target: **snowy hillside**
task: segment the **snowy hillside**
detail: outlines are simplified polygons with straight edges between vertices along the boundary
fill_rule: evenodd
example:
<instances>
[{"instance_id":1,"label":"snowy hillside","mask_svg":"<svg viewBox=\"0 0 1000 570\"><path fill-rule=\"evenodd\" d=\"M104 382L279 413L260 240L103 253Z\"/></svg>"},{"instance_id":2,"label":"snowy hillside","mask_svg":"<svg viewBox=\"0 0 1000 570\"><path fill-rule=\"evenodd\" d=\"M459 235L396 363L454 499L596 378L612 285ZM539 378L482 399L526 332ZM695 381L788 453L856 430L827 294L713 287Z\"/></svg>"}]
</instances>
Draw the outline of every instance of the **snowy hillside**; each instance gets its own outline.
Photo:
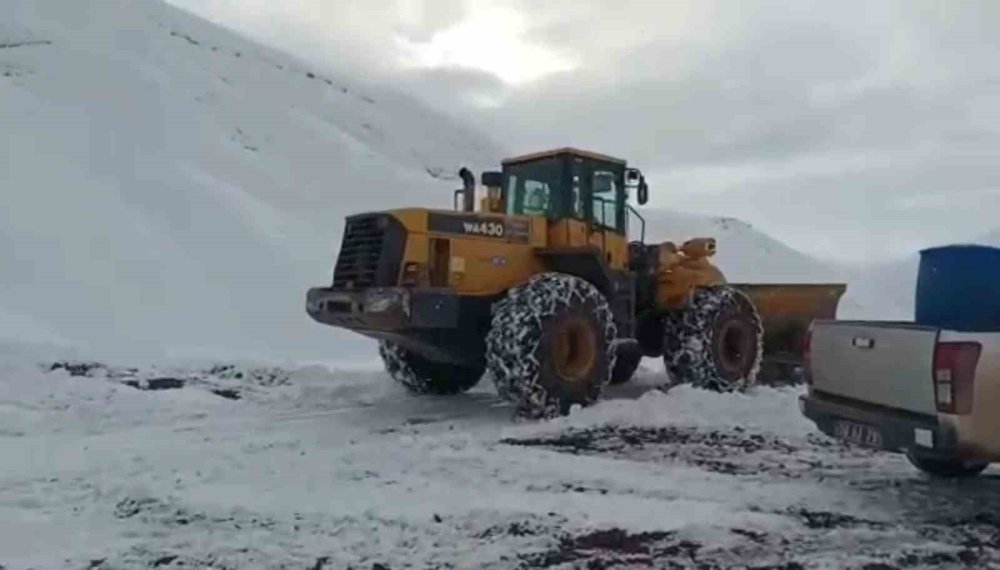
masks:
<instances>
[{"instance_id":1,"label":"snowy hillside","mask_svg":"<svg viewBox=\"0 0 1000 570\"><path fill-rule=\"evenodd\" d=\"M910 320L913 316L919 256L916 252L908 258L892 262L860 267L844 266L814 258L770 237L741 220L657 210L640 210L647 227L647 241L671 240L679 243L691 237L717 237L719 251L714 261L732 282L783 283L819 283L842 282L849 286L838 308L838 318L849 319ZM969 242L1000 247L1000 228ZM640 225L633 220L631 227L632 236L637 238Z\"/></svg>"},{"instance_id":2,"label":"snowy hillside","mask_svg":"<svg viewBox=\"0 0 1000 570\"><path fill-rule=\"evenodd\" d=\"M913 297L916 280L916 260L859 268L848 268L814 258L770 237L741 220L655 210L640 211L647 223L647 240L655 241L670 240L679 243L693 237L715 237L718 242L718 253L713 259L731 282L768 283L847 283L847 291L838 306L837 317L847 319L912 319ZM640 225L633 222L632 228L636 234Z\"/></svg>"},{"instance_id":3,"label":"snowy hillside","mask_svg":"<svg viewBox=\"0 0 1000 570\"><path fill-rule=\"evenodd\" d=\"M914 299L917 275L918 258L915 256L910 259L847 270L848 291L841 304L838 314L840 319L913 320Z\"/></svg>"},{"instance_id":4,"label":"snowy hillside","mask_svg":"<svg viewBox=\"0 0 1000 570\"><path fill-rule=\"evenodd\" d=\"M999 228L983 236L978 242L978 243L986 245L991 245L996 247L1000 247L1000 228Z\"/></svg>"},{"instance_id":5,"label":"snowy hillside","mask_svg":"<svg viewBox=\"0 0 1000 570\"><path fill-rule=\"evenodd\" d=\"M153 0L56 2L6 1L0 29L0 122L3 126L0 174L0 303L4 336L46 336L45 330L100 352L130 353L236 351L250 355L323 355L337 338L342 355L355 337L315 327L304 315L304 288L327 281L344 213L405 203L442 205L450 204L454 173L463 163L481 170L503 154L482 137L397 94L373 90L306 66L169 6Z\"/></svg>"},{"instance_id":6,"label":"snowy hillside","mask_svg":"<svg viewBox=\"0 0 1000 570\"><path fill-rule=\"evenodd\" d=\"M910 320L914 318L914 305L918 271L920 258L917 252L905 259L894 262L851 270L847 272L850 286L839 315L842 318L856 318L900 320ZM1000 247L1000 230L996 230L970 242L976 244Z\"/></svg>"},{"instance_id":7,"label":"snowy hillside","mask_svg":"<svg viewBox=\"0 0 1000 570\"><path fill-rule=\"evenodd\" d=\"M687 239L695 237L713 237L717 238L718 254L712 259L732 282L785 283L816 283L839 282L843 277L841 270L796 250L755 229L749 224L738 219L706 216L661 210L651 210L639 209L640 214L646 219L646 241L653 242L669 240L679 244ZM633 220L630 226L633 237L637 237L640 224Z\"/></svg>"}]
</instances>

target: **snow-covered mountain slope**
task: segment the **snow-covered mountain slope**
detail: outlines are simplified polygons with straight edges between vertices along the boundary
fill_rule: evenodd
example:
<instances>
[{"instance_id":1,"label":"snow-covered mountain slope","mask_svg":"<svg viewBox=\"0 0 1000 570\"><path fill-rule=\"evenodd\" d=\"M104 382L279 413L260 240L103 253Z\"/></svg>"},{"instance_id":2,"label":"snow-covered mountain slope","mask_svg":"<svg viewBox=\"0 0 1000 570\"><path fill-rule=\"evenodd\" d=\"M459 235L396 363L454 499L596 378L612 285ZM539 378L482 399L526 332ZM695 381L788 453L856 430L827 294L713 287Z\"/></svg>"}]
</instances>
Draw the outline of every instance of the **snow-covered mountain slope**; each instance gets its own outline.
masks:
<instances>
[{"instance_id":1,"label":"snow-covered mountain slope","mask_svg":"<svg viewBox=\"0 0 1000 570\"><path fill-rule=\"evenodd\" d=\"M913 320L914 301L917 273L918 257L866 267L847 269L848 290L841 302L838 312L838 318L845 319L880 320Z\"/></svg>"},{"instance_id":2,"label":"snow-covered mountain slope","mask_svg":"<svg viewBox=\"0 0 1000 570\"><path fill-rule=\"evenodd\" d=\"M873 266L853 269L847 273L850 286L839 316L843 318L910 320L914 318L914 304L920 258L917 252L907 258L892 262ZM1000 230L996 230L968 243L1000 247Z\"/></svg>"},{"instance_id":3,"label":"snow-covered mountain slope","mask_svg":"<svg viewBox=\"0 0 1000 570\"><path fill-rule=\"evenodd\" d=\"M844 319L911 320L913 316L919 256L916 252L908 258L870 266L847 267L811 257L757 230L742 220L660 210L638 210L646 220L646 241L670 240L679 243L691 237L715 237L718 242L718 254L713 260L732 282L773 283L846 283L849 288L839 304L837 317ZM971 241L976 244L1000 246L1000 228ZM638 237L640 224L632 218L630 225L632 237Z\"/></svg>"},{"instance_id":4,"label":"snow-covered mountain slope","mask_svg":"<svg viewBox=\"0 0 1000 570\"><path fill-rule=\"evenodd\" d=\"M1000 228L999 228L983 236L978 241L978 243L986 245L991 245L996 247L1000 247Z\"/></svg>"},{"instance_id":5,"label":"snow-covered mountain slope","mask_svg":"<svg viewBox=\"0 0 1000 570\"><path fill-rule=\"evenodd\" d=\"M639 210L646 221L648 242L669 240L679 243L693 237L716 237L718 244L718 254L713 259L731 282L754 283L847 283L847 290L838 307L837 318L876 319L912 319L913 305L913 292L916 276L916 261L910 261L864 268L847 268L809 256L757 230L747 223L733 218L714 217L658 210ZM633 221L631 225L633 237L637 237L640 223Z\"/></svg>"},{"instance_id":6,"label":"snow-covered mountain slope","mask_svg":"<svg viewBox=\"0 0 1000 570\"><path fill-rule=\"evenodd\" d=\"M817 283L838 282L843 278L842 271L834 266L811 257L784 244L757 230L751 225L738 219L706 216L662 210L640 209L639 212L646 221L646 242L673 241L679 244L687 239L695 237L713 237L717 239L718 254L712 259L722 270L730 281L737 282L772 283ZM630 221L630 232L633 238L637 237L641 225L633 217Z\"/></svg>"},{"instance_id":7,"label":"snow-covered mountain slope","mask_svg":"<svg viewBox=\"0 0 1000 570\"><path fill-rule=\"evenodd\" d=\"M21 343L66 343L65 339L63 339L54 331L25 315L0 307L0 342L6 342L17 341Z\"/></svg>"},{"instance_id":8,"label":"snow-covered mountain slope","mask_svg":"<svg viewBox=\"0 0 1000 570\"><path fill-rule=\"evenodd\" d=\"M0 29L0 227L0 307L20 316L0 323L6 337L46 330L101 352L228 350L266 355L324 354L336 339L343 355L356 337L319 328L306 318L303 307L304 288L327 281L345 213L406 203L444 206L450 203L455 171L463 164L484 169L503 154L481 136L397 94L368 88L304 65L156 0L55 2L5 1Z\"/></svg>"}]
</instances>

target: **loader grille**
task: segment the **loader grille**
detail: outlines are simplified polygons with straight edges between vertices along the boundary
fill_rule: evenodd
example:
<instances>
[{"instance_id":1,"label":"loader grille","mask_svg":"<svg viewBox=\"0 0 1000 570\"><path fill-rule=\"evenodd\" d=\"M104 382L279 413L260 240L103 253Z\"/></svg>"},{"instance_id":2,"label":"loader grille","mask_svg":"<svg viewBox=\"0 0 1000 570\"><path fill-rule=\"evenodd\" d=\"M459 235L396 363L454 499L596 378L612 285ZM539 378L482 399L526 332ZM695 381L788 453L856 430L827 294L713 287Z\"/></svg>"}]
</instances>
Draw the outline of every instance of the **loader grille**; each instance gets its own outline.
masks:
<instances>
[{"instance_id":1,"label":"loader grille","mask_svg":"<svg viewBox=\"0 0 1000 570\"><path fill-rule=\"evenodd\" d=\"M384 214L367 214L349 217L346 221L343 239L334 272L333 289L360 289L370 287L396 286L406 233L400 223L391 216Z\"/></svg>"}]
</instances>

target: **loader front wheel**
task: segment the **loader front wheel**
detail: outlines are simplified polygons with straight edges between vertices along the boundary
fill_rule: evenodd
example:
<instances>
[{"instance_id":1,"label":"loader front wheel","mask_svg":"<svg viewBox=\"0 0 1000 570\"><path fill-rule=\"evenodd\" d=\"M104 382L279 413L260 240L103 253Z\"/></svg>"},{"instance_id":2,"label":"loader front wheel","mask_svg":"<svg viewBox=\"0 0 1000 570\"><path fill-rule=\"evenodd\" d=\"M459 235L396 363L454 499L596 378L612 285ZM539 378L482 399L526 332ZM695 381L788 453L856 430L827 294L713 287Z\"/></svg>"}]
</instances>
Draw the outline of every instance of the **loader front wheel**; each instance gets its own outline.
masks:
<instances>
[{"instance_id":1,"label":"loader front wheel","mask_svg":"<svg viewBox=\"0 0 1000 570\"><path fill-rule=\"evenodd\" d=\"M514 404L518 415L528 418L547 418L567 413L573 404L588 405L597 400L608 381L615 361L614 342L616 331L608 301L593 285L583 279L560 273L546 273L535 276L526 283L512 289L493 306L491 329L486 338L487 369L495 384L499 395Z\"/></svg>"},{"instance_id":2,"label":"loader front wheel","mask_svg":"<svg viewBox=\"0 0 1000 570\"><path fill-rule=\"evenodd\" d=\"M763 330L760 317L750 299L740 291L728 286L714 286L696 289L689 308L669 315L665 318L664 361L668 373L675 384L688 383L701 388L722 392L744 390L754 384L761 365L763 342Z\"/></svg>"},{"instance_id":3,"label":"loader front wheel","mask_svg":"<svg viewBox=\"0 0 1000 570\"><path fill-rule=\"evenodd\" d=\"M452 395L467 391L478 383L484 371L483 367L465 367L452 364L431 361L405 349L397 344L386 341L379 341L379 352L389 376L412 393L422 395Z\"/></svg>"}]
</instances>

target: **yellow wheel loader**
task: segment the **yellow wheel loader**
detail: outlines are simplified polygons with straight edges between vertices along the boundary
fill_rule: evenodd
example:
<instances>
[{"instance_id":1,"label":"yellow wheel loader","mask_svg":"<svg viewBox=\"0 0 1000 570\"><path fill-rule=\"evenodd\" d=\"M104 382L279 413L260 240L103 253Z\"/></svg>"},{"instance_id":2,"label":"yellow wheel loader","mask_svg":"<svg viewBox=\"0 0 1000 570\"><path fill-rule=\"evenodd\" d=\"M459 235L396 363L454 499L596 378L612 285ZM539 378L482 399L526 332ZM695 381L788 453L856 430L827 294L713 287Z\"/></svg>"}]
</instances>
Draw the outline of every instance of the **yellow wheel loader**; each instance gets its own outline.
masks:
<instances>
[{"instance_id":1,"label":"yellow wheel loader","mask_svg":"<svg viewBox=\"0 0 1000 570\"><path fill-rule=\"evenodd\" d=\"M709 260L716 252L714 238L698 238L681 243L644 244L645 221L627 201L633 191L640 206L648 200L648 187L642 172L613 157L567 148L504 159L501 171L481 174L485 194L476 210L476 177L463 167L454 212L416 208L348 216L331 286L309 289L306 310L315 321L357 332L378 340L380 353L390 376L416 394L454 394L471 388L485 373L521 416L539 418L566 413L571 406L594 403L606 384L627 382L643 357L663 357L670 380L720 391L743 390L758 379L766 335L753 297L768 299L776 308L779 336L798 335L812 317L830 317L844 286L819 286L814 292L794 286L732 286ZM791 291L804 298L790 313L772 301ZM629 222L638 224L638 240L629 241Z\"/></svg>"}]
</instances>

